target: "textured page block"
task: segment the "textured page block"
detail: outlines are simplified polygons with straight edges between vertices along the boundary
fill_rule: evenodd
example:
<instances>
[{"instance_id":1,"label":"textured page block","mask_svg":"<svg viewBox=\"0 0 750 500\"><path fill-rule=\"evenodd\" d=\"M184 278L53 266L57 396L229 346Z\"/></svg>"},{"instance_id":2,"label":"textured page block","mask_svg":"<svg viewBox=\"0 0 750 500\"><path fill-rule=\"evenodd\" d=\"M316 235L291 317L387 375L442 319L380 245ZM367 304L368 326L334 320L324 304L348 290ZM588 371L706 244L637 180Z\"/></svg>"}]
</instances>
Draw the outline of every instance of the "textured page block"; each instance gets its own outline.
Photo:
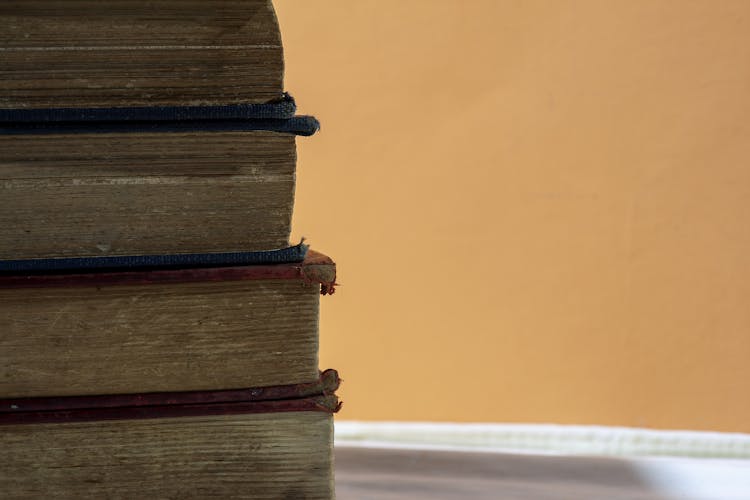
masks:
<instances>
[{"instance_id":1,"label":"textured page block","mask_svg":"<svg viewBox=\"0 0 750 500\"><path fill-rule=\"evenodd\" d=\"M281 97L283 88L283 53L277 20L270 0L119 0L103 2L96 0L4 0L0 5L0 108L115 107L165 105L194 105L268 102Z\"/></svg>"}]
</instances>

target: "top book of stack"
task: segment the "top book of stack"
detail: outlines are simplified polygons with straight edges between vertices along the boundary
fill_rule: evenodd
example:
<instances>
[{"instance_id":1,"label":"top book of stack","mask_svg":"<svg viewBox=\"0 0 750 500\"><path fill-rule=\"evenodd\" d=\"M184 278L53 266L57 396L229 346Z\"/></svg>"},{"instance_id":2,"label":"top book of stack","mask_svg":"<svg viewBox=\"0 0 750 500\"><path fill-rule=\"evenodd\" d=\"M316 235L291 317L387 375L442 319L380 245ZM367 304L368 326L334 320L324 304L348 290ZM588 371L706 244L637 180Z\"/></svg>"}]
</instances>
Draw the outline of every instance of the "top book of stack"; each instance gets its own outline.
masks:
<instances>
[{"instance_id":1,"label":"top book of stack","mask_svg":"<svg viewBox=\"0 0 750 500\"><path fill-rule=\"evenodd\" d=\"M222 254L221 263L236 265L258 262L246 254L288 247L294 196L296 161L295 135L312 135L319 126L313 117L296 115L295 101L283 91L283 53L278 23L270 0L3 0L0 4L0 227L0 272L40 271L124 265L123 256L165 256L172 266L174 254ZM302 260L302 246L288 253L261 256L263 262ZM98 258L98 262L61 262L67 259ZM164 259L150 259L148 266L164 265ZM24 262L43 259L55 262Z\"/></svg>"},{"instance_id":2,"label":"top book of stack","mask_svg":"<svg viewBox=\"0 0 750 500\"><path fill-rule=\"evenodd\" d=\"M283 52L278 24L270 0L67 0L3 0L0 4L0 21L4 24L0 34L0 109L75 108L111 108L142 106L197 106L265 103L281 99L283 94Z\"/></svg>"}]
</instances>

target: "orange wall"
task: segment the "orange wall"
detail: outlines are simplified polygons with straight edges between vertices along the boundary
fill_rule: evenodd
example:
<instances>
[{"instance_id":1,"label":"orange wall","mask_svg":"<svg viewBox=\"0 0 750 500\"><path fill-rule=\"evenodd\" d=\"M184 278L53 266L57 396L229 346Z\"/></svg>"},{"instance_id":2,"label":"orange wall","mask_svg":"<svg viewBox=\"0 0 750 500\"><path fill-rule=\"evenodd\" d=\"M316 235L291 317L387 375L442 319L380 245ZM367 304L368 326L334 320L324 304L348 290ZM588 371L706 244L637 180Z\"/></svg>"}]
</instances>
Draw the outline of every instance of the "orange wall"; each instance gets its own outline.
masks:
<instances>
[{"instance_id":1,"label":"orange wall","mask_svg":"<svg viewBox=\"0 0 750 500\"><path fill-rule=\"evenodd\" d=\"M344 378L342 419L576 423L750 432L750 1L591 1L275 0L286 50L286 86L297 98L301 112L318 115L324 127L318 136L299 139L299 170L294 232L338 260L341 286L336 296L323 300L321 365L337 367Z\"/></svg>"}]
</instances>

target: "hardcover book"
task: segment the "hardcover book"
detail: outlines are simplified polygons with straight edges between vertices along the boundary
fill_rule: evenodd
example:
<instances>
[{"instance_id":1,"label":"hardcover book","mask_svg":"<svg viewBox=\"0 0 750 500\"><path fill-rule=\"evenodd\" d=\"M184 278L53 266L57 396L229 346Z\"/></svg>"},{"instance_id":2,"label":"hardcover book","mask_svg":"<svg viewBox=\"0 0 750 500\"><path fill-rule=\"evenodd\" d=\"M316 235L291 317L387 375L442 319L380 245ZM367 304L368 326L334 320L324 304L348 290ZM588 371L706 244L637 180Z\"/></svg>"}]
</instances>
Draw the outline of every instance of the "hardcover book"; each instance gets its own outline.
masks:
<instances>
[{"instance_id":1,"label":"hardcover book","mask_svg":"<svg viewBox=\"0 0 750 500\"><path fill-rule=\"evenodd\" d=\"M76 130L69 124L52 130L36 128L22 134L23 126L0 128L0 252L0 260L69 257L269 250L288 246L295 187L296 146L294 133L265 130L235 130L243 125L241 121L226 125L227 130L199 130L215 122L189 123L180 130L153 129L123 122L128 131L103 131L100 123L82 125Z\"/></svg>"},{"instance_id":2,"label":"hardcover book","mask_svg":"<svg viewBox=\"0 0 750 500\"><path fill-rule=\"evenodd\" d=\"M316 383L293 386L250 388L240 391L211 391L164 394L135 394L125 397L57 398L34 398L22 401L0 400L0 488L6 498L184 498L333 499L332 436L332 415L340 406L334 393L339 383L337 372L327 369Z\"/></svg>"},{"instance_id":3,"label":"hardcover book","mask_svg":"<svg viewBox=\"0 0 750 500\"><path fill-rule=\"evenodd\" d=\"M335 280L335 265L328 257L310 250L302 263L226 267L69 274L0 275L0 397L11 398L213 390L306 383L318 379L318 330L319 296L332 293Z\"/></svg>"}]
</instances>

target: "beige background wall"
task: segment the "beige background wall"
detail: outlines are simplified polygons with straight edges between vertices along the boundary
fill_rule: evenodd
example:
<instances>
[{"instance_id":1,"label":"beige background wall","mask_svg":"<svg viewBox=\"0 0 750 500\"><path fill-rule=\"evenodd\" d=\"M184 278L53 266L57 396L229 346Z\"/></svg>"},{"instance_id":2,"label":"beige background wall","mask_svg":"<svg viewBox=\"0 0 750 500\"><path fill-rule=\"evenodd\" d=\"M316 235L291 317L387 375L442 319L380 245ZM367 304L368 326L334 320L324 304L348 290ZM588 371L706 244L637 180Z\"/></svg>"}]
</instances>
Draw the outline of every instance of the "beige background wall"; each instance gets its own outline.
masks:
<instances>
[{"instance_id":1,"label":"beige background wall","mask_svg":"<svg viewBox=\"0 0 750 500\"><path fill-rule=\"evenodd\" d=\"M324 127L319 136L299 139L299 172L294 237L304 236L339 262L341 287L336 295L323 301L321 366L337 367L344 377L342 419L576 423L750 432L750 1L640 1L275 0L286 49L286 86L297 98L301 112L318 115Z\"/></svg>"}]
</instances>

